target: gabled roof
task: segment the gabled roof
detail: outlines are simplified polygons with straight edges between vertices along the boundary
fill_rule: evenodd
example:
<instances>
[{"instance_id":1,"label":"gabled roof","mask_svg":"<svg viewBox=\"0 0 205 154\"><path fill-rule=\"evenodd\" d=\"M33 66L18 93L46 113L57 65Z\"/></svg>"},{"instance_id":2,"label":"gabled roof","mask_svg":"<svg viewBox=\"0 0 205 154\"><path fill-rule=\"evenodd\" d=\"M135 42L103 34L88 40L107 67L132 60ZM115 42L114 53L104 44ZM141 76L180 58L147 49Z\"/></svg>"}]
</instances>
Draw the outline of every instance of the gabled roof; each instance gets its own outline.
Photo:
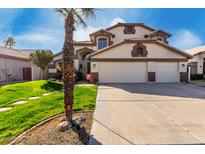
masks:
<instances>
[{"instance_id":1,"label":"gabled roof","mask_svg":"<svg viewBox=\"0 0 205 154\"><path fill-rule=\"evenodd\" d=\"M0 47L0 57L9 58L21 60L29 60L29 56L30 52L28 52L20 50L10 48Z\"/></svg>"},{"instance_id":2,"label":"gabled roof","mask_svg":"<svg viewBox=\"0 0 205 154\"><path fill-rule=\"evenodd\" d=\"M73 44L75 46L84 46L84 45L88 46L92 46L93 44L93 42L91 41L74 41Z\"/></svg>"},{"instance_id":3,"label":"gabled roof","mask_svg":"<svg viewBox=\"0 0 205 154\"><path fill-rule=\"evenodd\" d=\"M106 30L109 30L119 26L139 26L143 27L152 31L156 30L142 23L118 23L110 27L106 28Z\"/></svg>"},{"instance_id":4,"label":"gabled roof","mask_svg":"<svg viewBox=\"0 0 205 154\"><path fill-rule=\"evenodd\" d=\"M135 38L137 39L126 39L116 44L109 46L98 51L93 53L88 56L90 58L98 54L105 52L110 49L116 47L125 43L155 43L168 49L172 50L172 51L184 56L188 58L192 58L193 57L189 54L173 47L160 41L158 41L154 39L139 39Z\"/></svg>"},{"instance_id":5,"label":"gabled roof","mask_svg":"<svg viewBox=\"0 0 205 154\"><path fill-rule=\"evenodd\" d=\"M0 46L0 57L10 58L14 59L23 60L29 61L29 57L30 53L35 52L37 50L41 50L52 51L48 49L18 49L8 48Z\"/></svg>"},{"instance_id":6,"label":"gabled roof","mask_svg":"<svg viewBox=\"0 0 205 154\"><path fill-rule=\"evenodd\" d=\"M157 30L150 32L152 33L146 34L146 35L150 36L155 34L156 33L160 32L163 33L169 37L171 36L171 34L163 30L159 29Z\"/></svg>"},{"instance_id":7,"label":"gabled roof","mask_svg":"<svg viewBox=\"0 0 205 154\"><path fill-rule=\"evenodd\" d=\"M76 46L92 46L93 44L93 42L91 41L74 41L73 45ZM62 51L59 52L55 54L54 53L54 57L58 56L58 55L62 54Z\"/></svg>"},{"instance_id":8,"label":"gabled roof","mask_svg":"<svg viewBox=\"0 0 205 154\"><path fill-rule=\"evenodd\" d=\"M99 30L94 32L88 35L90 35L90 36L100 33L98 34L102 33L113 36L114 38L115 35L105 29L101 29Z\"/></svg>"},{"instance_id":9,"label":"gabled roof","mask_svg":"<svg viewBox=\"0 0 205 154\"><path fill-rule=\"evenodd\" d=\"M193 56L197 55L203 52L205 52L205 45L201 46L198 47L194 48L193 48L186 50L187 53Z\"/></svg>"}]
</instances>

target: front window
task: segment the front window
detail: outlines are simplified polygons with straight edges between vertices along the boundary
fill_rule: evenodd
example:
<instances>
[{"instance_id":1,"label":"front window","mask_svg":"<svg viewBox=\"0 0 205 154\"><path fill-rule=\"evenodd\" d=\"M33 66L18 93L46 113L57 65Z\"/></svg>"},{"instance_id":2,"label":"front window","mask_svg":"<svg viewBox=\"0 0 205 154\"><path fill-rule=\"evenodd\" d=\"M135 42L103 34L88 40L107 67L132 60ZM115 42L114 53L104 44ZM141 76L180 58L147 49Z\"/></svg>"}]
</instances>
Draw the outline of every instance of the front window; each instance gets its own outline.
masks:
<instances>
[{"instance_id":1,"label":"front window","mask_svg":"<svg viewBox=\"0 0 205 154\"><path fill-rule=\"evenodd\" d=\"M127 26L125 26L124 33L127 34L134 34L135 32L135 27L131 25Z\"/></svg>"},{"instance_id":2,"label":"front window","mask_svg":"<svg viewBox=\"0 0 205 154\"><path fill-rule=\"evenodd\" d=\"M98 49L101 49L107 47L108 42L107 44L107 38L99 38L98 41Z\"/></svg>"}]
</instances>

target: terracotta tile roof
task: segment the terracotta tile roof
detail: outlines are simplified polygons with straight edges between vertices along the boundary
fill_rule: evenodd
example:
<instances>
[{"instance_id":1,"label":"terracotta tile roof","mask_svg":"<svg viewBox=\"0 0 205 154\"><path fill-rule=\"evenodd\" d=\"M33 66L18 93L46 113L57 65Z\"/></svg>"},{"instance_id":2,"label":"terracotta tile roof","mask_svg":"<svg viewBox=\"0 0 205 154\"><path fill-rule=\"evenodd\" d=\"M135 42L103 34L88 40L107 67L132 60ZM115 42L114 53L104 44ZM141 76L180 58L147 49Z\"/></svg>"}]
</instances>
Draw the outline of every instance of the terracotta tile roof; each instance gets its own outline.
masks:
<instances>
[{"instance_id":1,"label":"terracotta tile roof","mask_svg":"<svg viewBox=\"0 0 205 154\"><path fill-rule=\"evenodd\" d=\"M19 50L13 49L2 47L0 47L0 57L15 58L21 59L24 60L28 60L29 58L29 54L31 53Z\"/></svg>"},{"instance_id":2,"label":"terracotta tile roof","mask_svg":"<svg viewBox=\"0 0 205 154\"><path fill-rule=\"evenodd\" d=\"M93 44L93 42L91 41L75 41L72 43L76 46L80 46L85 45L92 46Z\"/></svg>"},{"instance_id":3,"label":"terracotta tile roof","mask_svg":"<svg viewBox=\"0 0 205 154\"><path fill-rule=\"evenodd\" d=\"M121 26L130 26L128 25L133 26L139 26L143 27L152 31L156 30L154 29L153 28L148 26L143 23L118 23L110 27L106 28L106 30L109 30L116 27Z\"/></svg>"},{"instance_id":4,"label":"terracotta tile roof","mask_svg":"<svg viewBox=\"0 0 205 154\"><path fill-rule=\"evenodd\" d=\"M186 52L194 56L203 52L205 52L205 45L201 46L198 47L194 48L193 48L186 50Z\"/></svg>"},{"instance_id":5,"label":"terracotta tile roof","mask_svg":"<svg viewBox=\"0 0 205 154\"><path fill-rule=\"evenodd\" d=\"M29 60L29 57L30 53L31 53L37 50L47 50L51 51L48 49L17 49L7 48L0 46L0 57L12 58L22 60Z\"/></svg>"},{"instance_id":6,"label":"terracotta tile roof","mask_svg":"<svg viewBox=\"0 0 205 154\"><path fill-rule=\"evenodd\" d=\"M103 32L109 35L114 36L115 36L115 35L105 29L102 29L98 30L88 35L90 35L91 36L98 33Z\"/></svg>"},{"instance_id":7,"label":"terracotta tile roof","mask_svg":"<svg viewBox=\"0 0 205 154\"><path fill-rule=\"evenodd\" d=\"M146 35L152 35L158 32L160 32L166 34L169 38L171 35L171 34L163 30L160 29L153 31L150 33Z\"/></svg>"}]
</instances>

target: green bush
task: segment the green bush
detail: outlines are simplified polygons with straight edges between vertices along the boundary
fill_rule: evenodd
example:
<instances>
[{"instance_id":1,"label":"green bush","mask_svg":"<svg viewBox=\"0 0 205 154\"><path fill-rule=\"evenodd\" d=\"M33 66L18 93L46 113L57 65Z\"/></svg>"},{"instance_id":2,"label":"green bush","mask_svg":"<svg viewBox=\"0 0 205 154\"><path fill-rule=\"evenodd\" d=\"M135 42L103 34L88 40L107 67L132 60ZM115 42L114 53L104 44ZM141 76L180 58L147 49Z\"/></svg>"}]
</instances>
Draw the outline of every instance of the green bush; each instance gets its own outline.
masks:
<instances>
[{"instance_id":1,"label":"green bush","mask_svg":"<svg viewBox=\"0 0 205 154\"><path fill-rule=\"evenodd\" d=\"M75 80L78 81L83 79L82 74L80 71L75 71Z\"/></svg>"},{"instance_id":2,"label":"green bush","mask_svg":"<svg viewBox=\"0 0 205 154\"><path fill-rule=\"evenodd\" d=\"M61 80L63 75L62 71L57 71L57 72L53 78Z\"/></svg>"},{"instance_id":3,"label":"green bush","mask_svg":"<svg viewBox=\"0 0 205 154\"><path fill-rule=\"evenodd\" d=\"M191 80L201 80L205 79L203 75L204 74L191 74Z\"/></svg>"}]
</instances>

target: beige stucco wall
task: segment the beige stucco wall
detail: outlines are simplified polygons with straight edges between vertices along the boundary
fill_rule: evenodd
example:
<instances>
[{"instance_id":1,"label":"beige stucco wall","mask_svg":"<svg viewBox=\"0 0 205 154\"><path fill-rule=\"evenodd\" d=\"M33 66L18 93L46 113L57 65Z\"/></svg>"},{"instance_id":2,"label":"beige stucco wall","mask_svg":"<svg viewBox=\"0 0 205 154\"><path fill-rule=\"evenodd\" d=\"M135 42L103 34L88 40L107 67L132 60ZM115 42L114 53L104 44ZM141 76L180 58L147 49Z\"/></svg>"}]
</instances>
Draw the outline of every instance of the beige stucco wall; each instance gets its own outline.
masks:
<instances>
[{"instance_id":1,"label":"beige stucco wall","mask_svg":"<svg viewBox=\"0 0 205 154\"><path fill-rule=\"evenodd\" d=\"M202 55L201 57L199 53L198 55L196 55L191 59L189 59L189 63L192 62L197 62L197 74L203 74L203 60L204 62L203 57Z\"/></svg>"},{"instance_id":2,"label":"beige stucco wall","mask_svg":"<svg viewBox=\"0 0 205 154\"><path fill-rule=\"evenodd\" d=\"M35 65L32 64L32 68L31 66L32 70L32 80L38 80L42 79L42 75L43 76L40 68ZM41 76L40 74L41 72Z\"/></svg>"},{"instance_id":3,"label":"beige stucco wall","mask_svg":"<svg viewBox=\"0 0 205 154\"><path fill-rule=\"evenodd\" d=\"M93 58L134 58L131 55L131 51L133 50L133 46L137 44L134 43L127 43L120 45L104 52L100 54L93 56ZM185 57L168 49L157 44L151 43L144 43L143 46L144 44L147 48L148 53L147 58L185 58Z\"/></svg>"},{"instance_id":4,"label":"beige stucco wall","mask_svg":"<svg viewBox=\"0 0 205 154\"><path fill-rule=\"evenodd\" d=\"M90 46L75 46L74 49L74 53L76 56L76 50L77 50L81 49L85 47L92 49L92 47ZM77 70L78 72L79 68L79 59L74 59L74 66L75 70ZM53 61L57 61L62 60L63 56L62 58L62 54L59 55L54 57L53 60Z\"/></svg>"},{"instance_id":5,"label":"beige stucco wall","mask_svg":"<svg viewBox=\"0 0 205 154\"><path fill-rule=\"evenodd\" d=\"M11 75L17 80L23 80L23 68L26 67L31 67L31 66L30 62L26 61L19 60L7 58L0 57L0 81L5 81L6 79L6 71L8 75L9 74L13 74Z\"/></svg>"},{"instance_id":6,"label":"beige stucco wall","mask_svg":"<svg viewBox=\"0 0 205 154\"><path fill-rule=\"evenodd\" d=\"M58 54L60 55L54 57L53 60L53 61L57 61L62 60L62 54Z\"/></svg>"},{"instance_id":7,"label":"beige stucco wall","mask_svg":"<svg viewBox=\"0 0 205 154\"><path fill-rule=\"evenodd\" d=\"M124 26L120 26L109 30L109 32L113 33L116 36L113 38L113 42L114 44L121 41L125 39L134 38L144 38L144 35L150 33L151 31L143 27L139 26L135 26L135 34L124 34Z\"/></svg>"},{"instance_id":8,"label":"beige stucco wall","mask_svg":"<svg viewBox=\"0 0 205 154\"><path fill-rule=\"evenodd\" d=\"M138 66L139 62L96 62L92 61L92 58L106 58L104 59L115 58L113 59L122 58L128 58L132 59L131 53L132 49L135 44L136 43L126 43L128 44L123 44L121 45L101 53L92 57L91 60L91 72L97 72L99 73L99 77L102 81L102 78L106 80L110 74L114 74L116 81L122 81L122 75L128 76L130 77L127 78L131 80L127 82L131 82L135 80L130 76L135 76L138 73L134 71L136 74L133 74L133 71L128 71L133 69L126 67L127 66L134 68ZM188 62L169 62L165 61L163 62L148 61L142 63L146 63L146 68L143 68L147 76L147 72L155 72L156 74L156 82L179 82L180 76L180 72L187 72L187 66ZM157 44L151 43L145 43L143 44L147 46L148 54L146 58L157 58L182 59L187 59L185 56L181 55L170 50ZM112 71L112 67L116 65L117 63L117 66L113 69L117 71L117 68L123 72L120 72L122 73ZM145 77L146 81L144 82L147 82L147 77ZM107 69L109 71L104 71ZM102 75L102 73L104 74L106 75ZM142 79L139 81L143 81Z\"/></svg>"}]
</instances>

